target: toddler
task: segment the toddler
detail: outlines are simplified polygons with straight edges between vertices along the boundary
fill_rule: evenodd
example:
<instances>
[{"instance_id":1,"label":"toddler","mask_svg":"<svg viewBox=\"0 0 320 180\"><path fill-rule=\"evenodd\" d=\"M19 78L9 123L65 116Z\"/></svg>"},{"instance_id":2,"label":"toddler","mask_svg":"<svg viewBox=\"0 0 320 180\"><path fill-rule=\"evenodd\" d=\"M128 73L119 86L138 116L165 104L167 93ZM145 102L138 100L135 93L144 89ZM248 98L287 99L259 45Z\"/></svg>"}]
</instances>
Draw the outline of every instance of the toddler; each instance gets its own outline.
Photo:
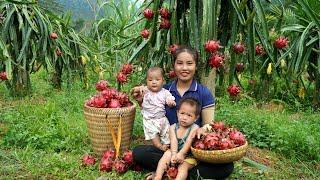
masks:
<instances>
[{"instance_id":1,"label":"toddler","mask_svg":"<svg viewBox=\"0 0 320 180\"><path fill-rule=\"evenodd\" d=\"M170 92L162 87L164 82L162 69L158 67L151 67L147 72L147 87L143 86L141 90L142 90L144 95L143 100L141 107L142 107L143 125L145 137L146 140L152 140L153 145L161 150L166 151L169 147L170 142L169 137L169 129L170 125L168 120L165 115L165 105L172 106L176 106L175 99Z\"/></svg>"},{"instance_id":2,"label":"toddler","mask_svg":"<svg viewBox=\"0 0 320 180\"><path fill-rule=\"evenodd\" d=\"M198 119L200 115L201 109L199 102L194 98L190 97L186 97L181 99L177 108L177 112L178 122L170 126L170 133L169 131L170 139L170 150L167 150L159 161L154 179L157 180L161 180L165 170L167 169L169 164L178 164L178 173L176 179L187 179L188 171L197 165L197 161L192 156L190 150L193 138L194 138L196 131L199 127L194 122Z\"/></svg>"}]
</instances>

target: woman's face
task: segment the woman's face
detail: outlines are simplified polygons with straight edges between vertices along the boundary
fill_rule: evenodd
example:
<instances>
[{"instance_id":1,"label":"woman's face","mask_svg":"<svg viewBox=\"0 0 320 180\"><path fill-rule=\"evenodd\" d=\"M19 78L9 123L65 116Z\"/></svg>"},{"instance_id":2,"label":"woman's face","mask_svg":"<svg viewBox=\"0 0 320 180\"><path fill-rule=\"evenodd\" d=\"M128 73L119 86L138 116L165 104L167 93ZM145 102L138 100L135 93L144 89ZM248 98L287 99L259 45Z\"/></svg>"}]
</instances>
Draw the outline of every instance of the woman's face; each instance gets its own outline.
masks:
<instances>
[{"instance_id":1,"label":"woman's face","mask_svg":"<svg viewBox=\"0 0 320 180\"><path fill-rule=\"evenodd\" d=\"M192 81L193 78L196 70L196 63L192 55L187 52L181 52L177 57L174 64L174 69L177 76L178 80L185 82Z\"/></svg>"}]
</instances>

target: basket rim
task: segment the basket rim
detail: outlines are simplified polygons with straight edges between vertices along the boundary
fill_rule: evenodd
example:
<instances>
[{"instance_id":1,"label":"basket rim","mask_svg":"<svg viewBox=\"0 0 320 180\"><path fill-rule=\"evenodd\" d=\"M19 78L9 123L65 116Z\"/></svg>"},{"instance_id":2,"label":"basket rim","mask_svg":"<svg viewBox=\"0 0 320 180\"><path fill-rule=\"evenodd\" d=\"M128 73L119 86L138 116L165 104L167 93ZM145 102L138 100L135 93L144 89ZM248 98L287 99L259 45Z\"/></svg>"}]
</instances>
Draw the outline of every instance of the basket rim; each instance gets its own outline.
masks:
<instances>
[{"instance_id":1,"label":"basket rim","mask_svg":"<svg viewBox=\"0 0 320 180\"><path fill-rule=\"evenodd\" d=\"M129 111L136 108L136 104L134 103L131 104L133 105L128 107L112 108L100 108L92 107L87 105L85 101L83 108L84 106L84 109L95 111L125 111L123 112Z\"/></svg>"},{"instance_id":2,"label":"basket rim","mask_svg":"<svg viewBox=\"0 0 320 180\"><path fill-rule=\"evenodd\" d=\"M230 149L220 150L206 150L196 149L191 146L191 150L192 152L201 153L206 153L217 154L221 154L233 152L238 151L244 149L246 149L248 146L248 141L246 141L244 145Z\"/></svg>"}]
</instances>

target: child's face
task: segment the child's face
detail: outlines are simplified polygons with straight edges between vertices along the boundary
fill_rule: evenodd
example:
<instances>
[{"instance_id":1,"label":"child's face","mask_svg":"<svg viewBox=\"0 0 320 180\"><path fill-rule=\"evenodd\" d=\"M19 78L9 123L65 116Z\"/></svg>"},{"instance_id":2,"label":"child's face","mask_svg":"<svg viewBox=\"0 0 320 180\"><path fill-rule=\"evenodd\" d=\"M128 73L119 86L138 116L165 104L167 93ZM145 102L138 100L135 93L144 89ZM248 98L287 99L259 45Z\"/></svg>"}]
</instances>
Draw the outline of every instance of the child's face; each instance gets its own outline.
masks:
<instances>
[{"instance_id":1,"label":"child's face","mask_svg":"<svg viewBox=\"0 0 320 180\"><path fill-rule=\"evenodd\" d=\"M181 103L180 109L177 111L177 115L178 119L180 125L186 127L192 125L198 118L199 117L195 115L196 109L196 107L191 105L187 103L183 103L182 105Z\"/></svg>"},{"instance_id":2,"label":"child's face","mask_svg":"<svg viewBox=\"0 0 320 180\"><path fill-rule=\"evenodd\" d=\"M162 75L160 71L152 71L148 73L147 80L147 86L149 90L153 92L157 92L161 90L162 88L163 83L163 79Z\"/></svg>"}]
</instances>

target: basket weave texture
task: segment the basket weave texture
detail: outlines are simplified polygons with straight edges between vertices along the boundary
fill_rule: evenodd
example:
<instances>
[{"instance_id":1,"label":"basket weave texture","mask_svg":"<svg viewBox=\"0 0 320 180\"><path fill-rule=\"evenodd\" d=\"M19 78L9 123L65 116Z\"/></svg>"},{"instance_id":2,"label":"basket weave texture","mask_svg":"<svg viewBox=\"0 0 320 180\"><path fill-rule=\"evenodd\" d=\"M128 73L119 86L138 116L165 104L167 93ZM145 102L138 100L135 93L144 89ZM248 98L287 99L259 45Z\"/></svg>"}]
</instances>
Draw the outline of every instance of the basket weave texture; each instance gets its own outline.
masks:
<instances>
[{"instance_id":1,"label":"basket weave texture","mask_svg":"<svg viewBox=\"0 0 320 180\"><path fill-rule=\"evenodd\" d=\"M115 108L98 108L87 106L85 103L84 108L84 114L89 134L90 139L93 147L94 153L99 156L102 156L103 152L109 149L115 149L115 147L110 130L108 127L108 122L114 130L117 135L118 131L120 116L122 120L121 127L122 130L121 135L121 139L120 150L123 151L129 149L131 141L134 120L135 118L136 106L134 103L131 107Z\"/></svg>"},{"instance_id":2,"label":"basket weave texture","mask_svg":"<svg viewBox=\"0 0 320 180\"><path fill-rule=\"evenodd\" d=\"M191 151L194 157L200 161L216 164L223 163L228 163L239 160L240 159L245 155L248 147L248 143L247 142L243 145L235 148L223 150L202 150L191 147Z\"/></svg>"}]
</instances>

